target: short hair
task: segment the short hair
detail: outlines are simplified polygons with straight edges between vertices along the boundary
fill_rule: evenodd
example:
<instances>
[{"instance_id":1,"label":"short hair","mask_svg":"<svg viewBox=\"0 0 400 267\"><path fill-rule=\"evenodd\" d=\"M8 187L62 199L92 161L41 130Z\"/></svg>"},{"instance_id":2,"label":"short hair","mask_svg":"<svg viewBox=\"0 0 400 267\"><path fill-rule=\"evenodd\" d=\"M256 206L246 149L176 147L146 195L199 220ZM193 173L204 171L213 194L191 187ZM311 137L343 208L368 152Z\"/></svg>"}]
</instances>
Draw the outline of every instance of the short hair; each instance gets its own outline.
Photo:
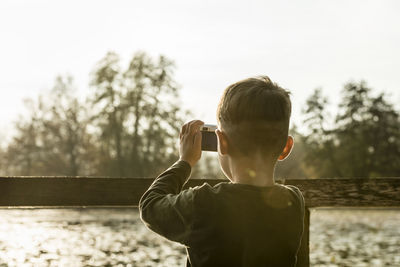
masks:
<instances>
[{"instance_id":1,"label":"short hair","mask_svg":"<svg viewBox=\"0 0 400 267\"><path fill-rule=\"evenodd\" d=\"M266 156L273 156L276 160L282 152L287 142L291 109L290 92L273 83L267 76L262 76L258 77L250 78L234 83L226 88L219 103L217 111L217 120L226 132L228 139L235 154L239 153L243 156L250 156L255 153L260 152Z\"/></svg>"}]
</instances>

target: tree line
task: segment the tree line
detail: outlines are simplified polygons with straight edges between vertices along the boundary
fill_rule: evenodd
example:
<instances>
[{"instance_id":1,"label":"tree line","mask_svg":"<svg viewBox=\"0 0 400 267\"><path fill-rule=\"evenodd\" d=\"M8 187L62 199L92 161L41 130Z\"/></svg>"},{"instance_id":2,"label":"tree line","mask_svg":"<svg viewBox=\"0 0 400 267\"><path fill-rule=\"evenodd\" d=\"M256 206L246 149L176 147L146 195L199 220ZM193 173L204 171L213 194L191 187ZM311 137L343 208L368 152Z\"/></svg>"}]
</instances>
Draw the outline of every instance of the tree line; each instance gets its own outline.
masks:
<instances>
[{"instance_id":1,"label":"tree line","mask_svg":"<svg viewBox=\"0 0 400 267\"><path fill-rule=\"evenodd\" d=\"M25 101L28 116L22 116L15 124L15 134L5 148L0 150L0 175L18 176L41 175L136 177L154 177L176 160L179 131L183 122L194 116L189 111L182 109L179 94L180 87L174 79L175 66L173 61L162 55L154 58L142 51L134 54L127 67L122 68L119 56L115 53L109 52L96 63L90 75L90 93L88 98L83 100L78 97L72 76L60 76L56 78L53 86L49 92ZM344 86L338 114L334 116L328 112L329 104L321 89L315 89L312 95L308 98L303 111L305 119L301 129L306 129L306 133L300 133L295 125L290 131L297 142L290 157L277 165L276 172L278 178L354 177L365 178L384 176L400 176L400 124L399 113L383 92L377 96L371 96L371 90L364 81L358 83L350 82ZM200 178L223 178L215 154L204 152L201 162L193 171L193 176Z\"/></svg>"},{"instance_id":2,"label":"tree line","mask_svg":"<svg viewBox=\"0 0 400 267\"><path fill-rule=\"evenodd\" d=\"M79 175L114 176L152 176L175 160L173 152L180 127L184 120L186 114L181 110L178 95L179 87L174 79L174 62L163 56L152 58L144 52L137 52L124 70L121 66L120 59L116 53L109 52L95 65L90 78L90 97L84 101L77 98L72 77L57 77L54 86L48 94L39 96L37 100L27 100L26 105L29 111L29 116L16 122L16 134L3 153L3 170L9 175L66 175L75 176Z\"/></svg>"},{"instance_id":3,"label":"tree line","mask_svg":"<svg viewBox=\"0 0 400 267\"><path fill-rule=\"evenodd\" d=\"M345 84L341 92L341 98L337 110L337 114L330 114L328 97L324 96L321 88L316 88L306 101L304 108L302 112L305 118L303 122L305 133L299 133L295 125L291 130L296 140L294 150L288 160L278 164L277 171L278 175L282 177L327 178L341 177L358 178L391 177L400 177L400 119L399 112L388 99L388 95L381 91L376 97L372 95L372 90L364 80L359 82L349 82Z\"/></svg>"}]
</instances>

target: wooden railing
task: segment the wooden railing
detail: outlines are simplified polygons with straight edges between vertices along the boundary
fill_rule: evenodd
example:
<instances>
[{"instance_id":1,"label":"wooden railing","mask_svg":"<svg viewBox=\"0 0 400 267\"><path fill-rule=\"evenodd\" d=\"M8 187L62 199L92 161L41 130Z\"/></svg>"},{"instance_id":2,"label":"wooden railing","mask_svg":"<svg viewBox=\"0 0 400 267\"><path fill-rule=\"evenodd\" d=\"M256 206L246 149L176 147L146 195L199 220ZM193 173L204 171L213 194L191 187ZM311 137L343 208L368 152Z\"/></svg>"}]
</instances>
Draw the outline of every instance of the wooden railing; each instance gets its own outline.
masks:
<instances>
[{"instance_id":1,"label":"wooden railing","mask_svg":"<svg viewBox=\"0 0 400 267\"><path fill-rule=\"evenodd\" d=\"M7 207L48 207L103 206L111 207L116 206L137 206L141 196L153 181L153 179L141 178L112 178L70 177L0 177L0 206ZM277 182L284 184L297 186L303 193L306 205L305 222L305 227L302 241L298 256L298 266L309 266L309 240L310 208L323 207L400 207L400 178L376 178L374 179L304 179L282 180ZM225 180L190 179L184 187L193 187L207 182L212 185Z\"/></svg>"}]
</instances>

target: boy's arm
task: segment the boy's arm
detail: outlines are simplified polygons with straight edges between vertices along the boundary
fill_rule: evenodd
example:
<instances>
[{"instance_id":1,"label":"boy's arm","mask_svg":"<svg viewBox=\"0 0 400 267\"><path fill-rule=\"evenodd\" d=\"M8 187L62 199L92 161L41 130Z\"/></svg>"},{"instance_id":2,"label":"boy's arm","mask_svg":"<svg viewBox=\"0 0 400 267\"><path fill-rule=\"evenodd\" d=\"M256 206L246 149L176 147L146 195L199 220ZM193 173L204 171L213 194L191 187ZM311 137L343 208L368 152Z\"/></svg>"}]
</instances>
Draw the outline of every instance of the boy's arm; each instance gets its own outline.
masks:
<instances>
[{"instance_id":1,"label":"boy's arm","mask_svg":"<svg viewBox=\"0 0 400 267\"><path fill-rule=\"evenodd\" d=\"M183 186L190 174L191 168L187 162L183 161L178 161L155 179L153 183L142 197L139 203L140 216L146 226L155 232L171 240L184 243L189 233L192 224L193 210L193 190L189 189L181 192Z\"/></svg>"},{"instance_id":2,"label":"boy's arm","mask_svg":"<svg viewBox=\"0 0 400 267\"><path fill-rule=\"evenodd\" d=\"M190 175L191 169L201 157L201 139L200 126L205 123L199 121L192 121L182 126L180 134L180 160L160 175L156 179L140 200L139 207L141 218L149 228L158 233L171 240L185 243L190 231L193 220L193 212L194 190L188 189L181 192L183 186Z\"/></svg>"}]
</instances>

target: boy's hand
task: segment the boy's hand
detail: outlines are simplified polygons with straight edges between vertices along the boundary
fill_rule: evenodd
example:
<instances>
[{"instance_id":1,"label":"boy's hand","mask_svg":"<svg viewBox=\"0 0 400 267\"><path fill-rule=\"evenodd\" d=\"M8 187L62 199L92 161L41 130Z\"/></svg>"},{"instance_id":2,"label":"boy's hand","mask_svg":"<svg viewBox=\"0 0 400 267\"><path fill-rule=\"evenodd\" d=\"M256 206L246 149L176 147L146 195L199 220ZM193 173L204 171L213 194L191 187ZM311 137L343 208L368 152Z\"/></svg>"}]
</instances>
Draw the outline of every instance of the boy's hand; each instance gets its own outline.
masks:
<instances>
[{"instance_id":1,"label":"boy's hand","mask_svg":"<svg viewBox=\"0 0 400 267\"><path fill-rule=\"evenodd\" d=\"M180 155L180 160L183 160L189 163L193 167L201 157L201 140L202 136L200 131L200 127L205 123L199 120L192 120L182 126L180 133L180 147L179 151Z\"/></svg>"}]
</instances>

